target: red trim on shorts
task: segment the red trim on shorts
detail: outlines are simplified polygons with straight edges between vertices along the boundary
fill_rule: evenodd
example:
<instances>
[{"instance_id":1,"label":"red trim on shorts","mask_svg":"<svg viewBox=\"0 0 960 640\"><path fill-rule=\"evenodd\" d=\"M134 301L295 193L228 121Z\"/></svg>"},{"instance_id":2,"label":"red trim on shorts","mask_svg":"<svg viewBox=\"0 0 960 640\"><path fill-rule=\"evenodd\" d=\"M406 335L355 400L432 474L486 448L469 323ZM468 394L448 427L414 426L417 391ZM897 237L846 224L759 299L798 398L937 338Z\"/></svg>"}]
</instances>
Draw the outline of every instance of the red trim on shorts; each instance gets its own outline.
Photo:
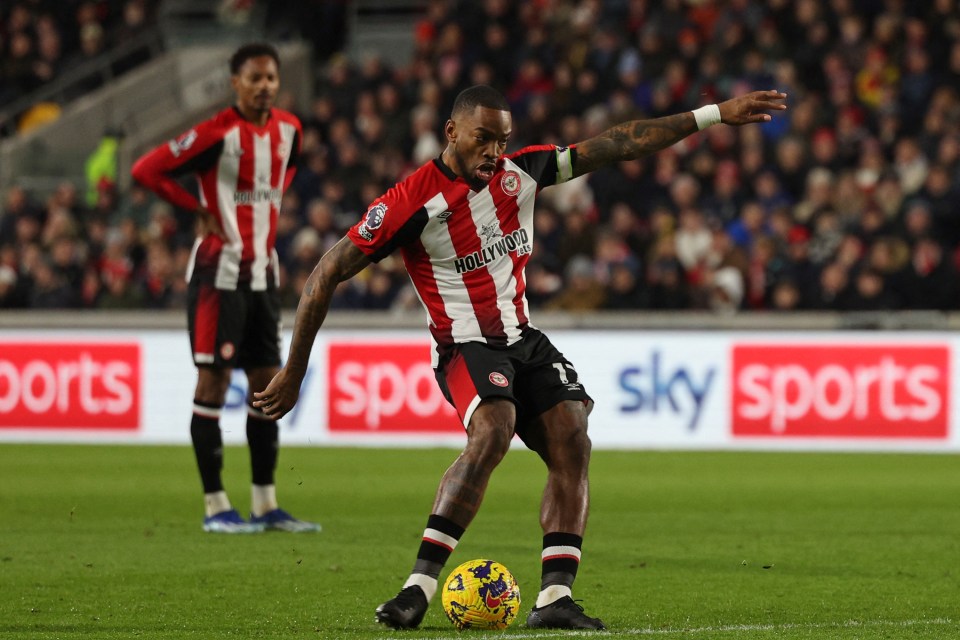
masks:
<instances>
[{"instance_id":1,"label":"red trim on shorts","mask_svg":"<svg viewBox=\"0 0 960 640\"><path fill-rule=\"evenodd\" d=\"M217 355L217 338L219 322L221 294L214 286L201 285L198 292L197 305L195 319L194 354L204 354Z\"/></svg>"},{"instance_id":2,"label":"red trim on shorts","mask_svg":"<svg viewBox=\"0 0 960 640\"><path fill-rule=\"evenodd\" d=\"M459 417L463 423L465 412L469 409L472 402L479 394L462 355L459 351L453 355L444 372L448 389Z\"/></svg>"}]
</instances>

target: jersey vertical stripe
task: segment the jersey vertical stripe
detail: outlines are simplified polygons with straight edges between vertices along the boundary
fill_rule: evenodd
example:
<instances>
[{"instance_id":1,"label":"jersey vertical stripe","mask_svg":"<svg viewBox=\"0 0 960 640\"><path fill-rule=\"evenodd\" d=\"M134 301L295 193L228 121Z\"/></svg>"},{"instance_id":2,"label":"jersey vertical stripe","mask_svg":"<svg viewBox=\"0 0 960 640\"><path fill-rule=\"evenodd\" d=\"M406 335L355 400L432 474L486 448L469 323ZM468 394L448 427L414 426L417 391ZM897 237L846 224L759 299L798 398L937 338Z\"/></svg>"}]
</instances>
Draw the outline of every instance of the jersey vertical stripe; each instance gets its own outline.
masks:
<instances>
[{"instance_id":1,"label":"jersey vertical stripe","mask_svg":"<svg viewBox=\"0 0 960 640\"><path fill-rule=\"evenodd\" d=\"M461 278L449 279L450 265L443 263L451 261L455 253L450 237L446 220L438 217L449 209L443 192L437 194L424 205L428 217L428 221L418 241L409 250L404 252L404 261L413 282L430 321L430 327L436 341L442 343L451 341L453 320L457 310L447 308L448 302L452 302L456 296L465 294L463 282ZM434 256L429 255L424 248L424 243L443 248ZM476 332L480 329L474 321L469 330Z\"/></svg>"},{"instance_id":2,"label":"jersey vertical stripe","mask_svg":"<svg viewBox=\"0 0 960 640\"><path fill-rule=\"evenodd\" d=\"M238 233L238 237L234 244L239 256L239 278L246 281L251 279L251 263L254 254L251 245L253 238L253 207L255 200L241 200L236 197L235 193L253 193L257 186L256 180L257 152L257 136L248 129L237 128L240 142L239 172L235 189L226 189L232 201L223 213L234 218ZM226 196L223 200L226 206Z\"/></svg>"},{"instance_id":3,"label":"jersey vertical stripe","mask_svg":"<svg viewBox=\"0 0 960 640\"><path fill-rule=\"evenodd\" d=\"M268 241L271 225L271 211L273 204L269 198L256 198L252 206L251 237L250 242L244 242L244 246L252 255L244 256L245 260L251 260L251 290L265 290L267 286L267 268L269 264ZM274 185L271 179L273 166L272 157L271 134L267 133L263 135L253 134L254 164L253 189L271 191Z\"/></svg>"},{"instance_id":4,"label":"jersey vertical stripe","mask_svg":"<svg viewBox=\"0 0 960 640\"><path fill-rule=\"evenodd\" d=\"M508 235L523 228L533 229L533 206L537 188L536 183L530 180L519 180L520 192L512 195L505 192L502 179L490 185L489 189L503 233ZM513 305L511 312L517 316L521 326L529 322L529 317L525 295L525 285L524 270L530 254L518 252L512 255L512 268L511 279L506 288L513 292L511 301ZM504 167L515 172L522 172L521 168L508 159L504 159Z\"/></svg>"},{"instance_id":5,"label":"jersey vertical stripe","mask_svg":"<svg viewBox=\"0 0 960 640\"><path fill-rule=\"evenodd\" d=\"M216 271L215 286L220 289L235 289L240 277L240 261L242 253L241 229L239 229L234 193L244 187L243 170L244 152L239 128L233 127L224 134L224 149L220 156L217 169L216 208L225 238L220 254Z\"/></svg>"},{"instance_id":6,"label":"jersey vertical stripe","mask_svg":"<svg viewBox=\"0 0 960 640\"><path fill-rule=\"evenodd\" d=\"M504 326L498 315L493 317L490 310L496 311L496 305L491 305L489 301L497 299L497 288L487 269L479 268L459 273L464 286L458 291L447 291L448 295L461 307L454 316L453 337L456 343L468 339L469 333L458 330L458 325L467 321L471 324L475 321L479 326L479 334L488 342L495 344L505 344ZM454 205L453 213L449 219L448 226L456 257L479 253L482 248L480 233L483 208L481 201L476 203L476 209L481 215L476 215L473 200L483 196L486 190L479 192L468 191L467 197ZM488 224L497 222L488 205Z\"/></svg>"},{"instance_id":7,"label":"jersey vertical stripe","mask_svg":"<svg viewBox=\"0 0 960 640\"><path fill-rule=\"evenodd\" d=\"M274 192L280 196L275 200L271 202L271 215L267 245L270 249L270 264L275 286L279 287L279 259L275 247L277 223L282 201L282 191L287 179L287 168L292 156L296 142L297 129L292 123L277 120L276 127L279 135L281 152L272 154L273 163L272 174L277 179L272 186L278 190Z\"/></svg>"}]
</instances>

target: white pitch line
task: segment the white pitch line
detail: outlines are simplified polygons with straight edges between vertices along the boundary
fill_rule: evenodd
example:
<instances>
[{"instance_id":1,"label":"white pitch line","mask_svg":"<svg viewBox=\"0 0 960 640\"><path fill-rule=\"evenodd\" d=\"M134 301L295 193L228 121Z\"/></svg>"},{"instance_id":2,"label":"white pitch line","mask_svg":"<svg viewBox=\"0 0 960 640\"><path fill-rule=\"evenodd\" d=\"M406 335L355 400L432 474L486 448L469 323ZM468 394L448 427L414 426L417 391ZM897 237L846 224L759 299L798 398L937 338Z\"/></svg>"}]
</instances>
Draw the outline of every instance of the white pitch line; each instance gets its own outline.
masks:
<instances>
[{"instance_id":1,"label":"white pitch line","mask_svg":"<svg viewBox=\"0 0 960 640\"><path fill-rule=\"evenodd\" d=\"M516 634L506 631L494 635L508 640L556 637L591 637L599 639L607 637L620 637L690 635L731 632L759 632L772 631L860 628L902 628L920 626L946 626L958 623L950 618L924 619L896 621L872 620L863 621L853 620L840 623L799 623L726 625L683 628L663 628L609 629L603 632L559 630L555 631L527 632ZM441 636L435 640L464 640L463 634L453 636ZM403 640L410 640L405 635Z\"/></svg>"}]
</instances>

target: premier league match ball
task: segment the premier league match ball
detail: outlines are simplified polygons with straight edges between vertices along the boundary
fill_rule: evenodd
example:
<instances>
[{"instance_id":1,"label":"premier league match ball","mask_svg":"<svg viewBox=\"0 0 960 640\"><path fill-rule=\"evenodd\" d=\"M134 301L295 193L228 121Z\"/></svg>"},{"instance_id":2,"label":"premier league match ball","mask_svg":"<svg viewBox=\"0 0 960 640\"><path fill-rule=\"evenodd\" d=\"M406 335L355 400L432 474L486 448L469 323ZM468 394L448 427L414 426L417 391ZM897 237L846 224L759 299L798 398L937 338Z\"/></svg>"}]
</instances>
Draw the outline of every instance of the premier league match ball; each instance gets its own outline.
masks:
<instances>
[{"instance_id":1,"label":"premier league match ball","mask_svg":"<svg viewBox=\"0 0 960 640\"><path fill-rule=\"evenodd\" d=\"M442 589L442 605L447 616L457 629L505 629L513 622L519 612L520 598L519 588L515 579L508 569L499 563L488 559L476 559L464 563L455 568L448 577Z\"/></svg>"}]
</instances>

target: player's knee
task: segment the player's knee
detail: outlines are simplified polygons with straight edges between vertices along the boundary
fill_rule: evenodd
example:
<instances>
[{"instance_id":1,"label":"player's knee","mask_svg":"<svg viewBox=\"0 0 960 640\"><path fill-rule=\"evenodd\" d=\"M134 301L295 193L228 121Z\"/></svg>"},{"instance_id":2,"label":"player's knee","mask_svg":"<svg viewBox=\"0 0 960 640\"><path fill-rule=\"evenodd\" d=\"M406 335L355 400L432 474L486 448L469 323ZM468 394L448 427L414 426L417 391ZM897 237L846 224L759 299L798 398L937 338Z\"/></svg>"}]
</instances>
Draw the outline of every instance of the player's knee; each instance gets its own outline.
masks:
<instances>
[{"instance_id":1,"label":"player's knee","mask_svg":"<svg viewBox=\"0 0 960 640\"><path fill-rule=\"evenodd\" d=\"M513 433L513 427L509 423L479 420L471 422L468 443L465 453L481 464L492 467L499 463L509 449Z\"/></svg>"},{"instance_id":2,"label":"player's knee","mask_svg":"<svg viewBox=\"0 0 960 640\"><path fill-rule=\"evenodd\" d=\"M592 443L585 427L577 428L570 432L566 441L564 448L563 458L567 460L569 465L578 469L585 469L589 463L590 456L592 448Z\"/></svg>"},{"instance_id":3,"label":"player's knee","mask_svg":"<svg viewBox=\"0 0 960 640\"><path fill-rule=\"evenodd\" d=\"M560 470L578 474L586 470L589 463L592 447L592 442L588 435L586 421L577 420L556 424L550 436L550 458Z\"/></svg>"},{"instance_id":4,"label":"player's knee","mask_svg":"<svg viewBox=\"0 0 960 640\"><path fill-rule=\"evenodd\" d=\"M219 406L224 403L230 380L230 369L200 368L195 393L195 399L206 404Z\"/></svg>"}]
</instances>

